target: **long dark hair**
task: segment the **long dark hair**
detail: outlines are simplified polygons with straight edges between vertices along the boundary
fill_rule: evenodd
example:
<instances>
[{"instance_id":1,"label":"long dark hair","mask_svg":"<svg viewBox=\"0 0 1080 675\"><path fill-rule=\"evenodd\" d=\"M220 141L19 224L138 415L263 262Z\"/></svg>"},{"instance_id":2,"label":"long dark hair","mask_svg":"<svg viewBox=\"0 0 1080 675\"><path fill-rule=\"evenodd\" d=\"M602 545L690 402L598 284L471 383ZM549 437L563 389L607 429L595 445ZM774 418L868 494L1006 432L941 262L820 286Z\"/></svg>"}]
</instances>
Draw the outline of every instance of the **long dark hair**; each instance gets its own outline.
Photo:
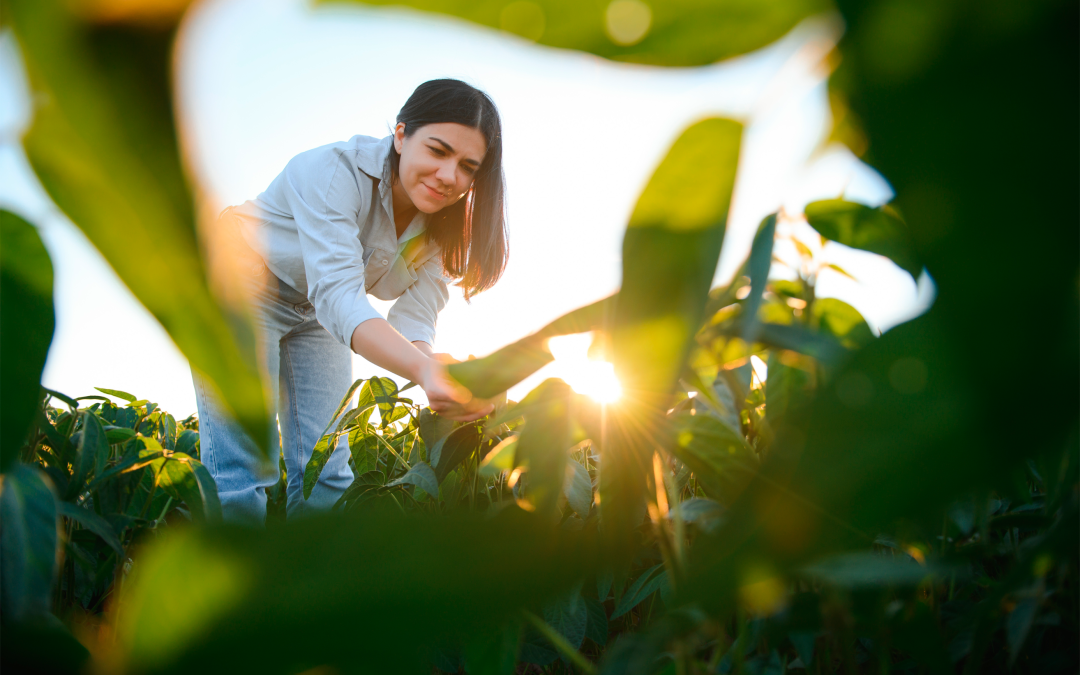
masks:
<instances>
[{"instance_id":1,"label":"long dark hair","mask_svg":"<svg viewBox=\"0 0 1080 675\"><path fill-rule=\"evenodd\" d=\"M487 149L481 164L475 174L472 186L465 197L429 216L427 238L441 247L443 267L448 274L458 279L466 298L492 287L504 272L508 256L508 239L504 203L505 181L502 166L501 122L495 105L487 94L464 82L454 79L440 79L426 82L418 86L397 115L397 123L405 123L405 136L410 137L423 126L436 123L455 123L477 129L485 138ZM394 177L398 176L400 156L392 144L390 159Z\"/></svg>"}]
</instances>

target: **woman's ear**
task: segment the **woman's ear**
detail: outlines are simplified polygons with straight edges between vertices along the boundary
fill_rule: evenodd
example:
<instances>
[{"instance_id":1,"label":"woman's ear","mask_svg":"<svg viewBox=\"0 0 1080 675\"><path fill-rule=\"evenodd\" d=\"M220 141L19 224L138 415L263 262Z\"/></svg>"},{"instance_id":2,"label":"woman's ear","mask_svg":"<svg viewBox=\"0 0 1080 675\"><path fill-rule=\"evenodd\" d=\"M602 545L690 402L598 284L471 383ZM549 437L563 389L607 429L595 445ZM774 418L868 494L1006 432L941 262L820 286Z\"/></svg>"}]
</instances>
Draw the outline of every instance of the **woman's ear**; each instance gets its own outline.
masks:
<instances>
[{"instance_id":1,"label":"woman's ear","mask_svg":"<svg viewBox=\"0 0 1080 675\"><path fill-rule=\"evenodd\" d=\"M398 123L394 130L394 146L399 155L401 153L405 136L405 123Z\"/></svg>"}]
</instances>

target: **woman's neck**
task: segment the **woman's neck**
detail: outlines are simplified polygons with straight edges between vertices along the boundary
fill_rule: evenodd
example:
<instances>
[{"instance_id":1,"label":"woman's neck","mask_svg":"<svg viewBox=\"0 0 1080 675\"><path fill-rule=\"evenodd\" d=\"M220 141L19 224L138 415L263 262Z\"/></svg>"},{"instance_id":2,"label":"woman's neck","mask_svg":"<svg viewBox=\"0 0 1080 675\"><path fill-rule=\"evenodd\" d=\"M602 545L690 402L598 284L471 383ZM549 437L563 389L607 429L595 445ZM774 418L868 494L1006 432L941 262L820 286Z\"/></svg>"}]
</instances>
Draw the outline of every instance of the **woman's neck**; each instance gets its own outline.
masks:
<instances>
[{"instance_id":1,"label":"woman's neck","mask_svg":"<svg viewBox=\"0 0 1080 675\"><path fill-rule=\"evenodd\" d=\"M402 186L399 178L395 177L392 184L392 194L393 214L397 236L401 237L418 210L415 206Z\"/></svg>"}]
</instances>

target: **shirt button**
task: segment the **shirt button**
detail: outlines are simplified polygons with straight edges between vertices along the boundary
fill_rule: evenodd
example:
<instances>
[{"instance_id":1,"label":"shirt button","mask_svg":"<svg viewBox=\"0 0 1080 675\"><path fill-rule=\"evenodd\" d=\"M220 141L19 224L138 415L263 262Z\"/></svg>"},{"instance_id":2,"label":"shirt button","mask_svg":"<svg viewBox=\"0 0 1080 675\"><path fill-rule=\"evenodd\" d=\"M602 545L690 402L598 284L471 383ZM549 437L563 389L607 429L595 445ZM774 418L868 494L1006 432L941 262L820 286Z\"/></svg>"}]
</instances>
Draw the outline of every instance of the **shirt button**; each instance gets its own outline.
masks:
<instances>
[{"instance_id":1,"label":"shirt button","mask_svg":"<svg viewBox=\"0 0 1080 675\"><path fill-rule=\"evenodd\" d=\"M387 266L389 264L388 261L389 260L384 259L380 262L383 266Z\"/></svg>"}]
</instances>

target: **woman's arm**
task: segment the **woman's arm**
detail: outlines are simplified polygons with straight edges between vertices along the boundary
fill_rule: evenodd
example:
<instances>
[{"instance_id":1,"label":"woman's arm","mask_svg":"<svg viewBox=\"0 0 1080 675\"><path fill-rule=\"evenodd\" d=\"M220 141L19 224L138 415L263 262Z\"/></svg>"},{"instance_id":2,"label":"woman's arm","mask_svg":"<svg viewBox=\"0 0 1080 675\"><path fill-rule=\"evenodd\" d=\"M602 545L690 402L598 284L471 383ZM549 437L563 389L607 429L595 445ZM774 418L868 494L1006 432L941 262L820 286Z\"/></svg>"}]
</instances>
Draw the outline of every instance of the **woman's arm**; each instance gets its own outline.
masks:
<instances>
[{"instance_id":1,"label":"woman's arm","mask_svg":"<svg viewBox=\"0 0 1080 675\"><path fill-rule=\"evenodd\" d=\"M373 364L419 384L427 395L430 407L441 415L457 421L472 421L488 414L493 408L492 404L472 397L470 391L450 380L444 364L429 355L432 347L423 342L411 343L396 330L384 319L378 318L361 322L353 331L351 343L352 350Z\"/></svg>"}]
</instances>

